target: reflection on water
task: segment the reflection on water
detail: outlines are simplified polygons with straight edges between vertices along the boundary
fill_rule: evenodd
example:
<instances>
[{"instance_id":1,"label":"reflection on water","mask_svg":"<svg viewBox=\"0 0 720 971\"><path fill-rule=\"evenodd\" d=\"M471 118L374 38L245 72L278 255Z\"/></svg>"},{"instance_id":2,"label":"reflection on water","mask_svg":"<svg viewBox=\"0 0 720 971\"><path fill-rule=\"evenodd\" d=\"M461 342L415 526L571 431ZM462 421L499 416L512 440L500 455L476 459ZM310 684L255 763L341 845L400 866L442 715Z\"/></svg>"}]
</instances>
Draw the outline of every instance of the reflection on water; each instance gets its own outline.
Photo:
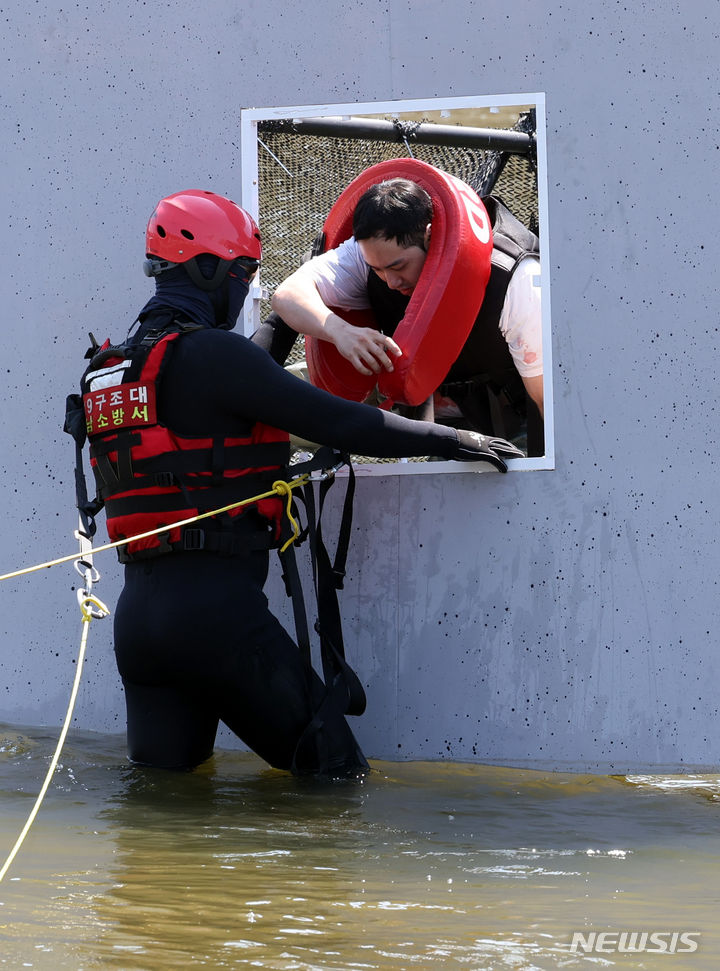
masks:
<instances>
[{"instance_id":1,"label":"reflection on water","mask_svg":"<svg viewBox=\"0 0 720 971\"><path fill-rule=\"evenodd\" d=\"M121 737L72 735L39 815L0 890L0 967L82 971L96 968L159 971L182 968L361 969L623 967L716 969L720 955L717 930L720 877L719 779L706 777L634 777L619 779L440 763L375 763L367 781L319 787L268 769L254 756L223 751L199 771L180 775L127 767ZM43 730L22 732L0 726L0 866L28 816L56 741ZM588 954L569 950L574 931L700 932L698 951L688 954Z\"/></svg>"}]
</instances>

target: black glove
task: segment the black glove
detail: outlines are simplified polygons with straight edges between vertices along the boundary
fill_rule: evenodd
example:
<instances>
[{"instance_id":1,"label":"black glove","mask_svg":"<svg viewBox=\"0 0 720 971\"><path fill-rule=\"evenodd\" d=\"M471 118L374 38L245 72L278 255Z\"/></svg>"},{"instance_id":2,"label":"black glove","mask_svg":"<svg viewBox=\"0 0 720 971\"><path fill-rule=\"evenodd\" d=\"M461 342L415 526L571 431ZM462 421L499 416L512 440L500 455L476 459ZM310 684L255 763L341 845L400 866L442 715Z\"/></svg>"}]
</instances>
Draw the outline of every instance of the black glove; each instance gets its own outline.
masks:
<instances>
[{"instance_id":1,"label":"black glove","mask_svg":"<svg viewBox=\"0 0 720 971\"><path fill-rule=\"evenodd\" d=\"M525 457L524 453L510 442L500 438L489 437L476 432L457 429L458 449L454 459L461 461L484 461L493 465L498 471L507 472L507 467L503 458Z\"/></svg>"}]
</instances>

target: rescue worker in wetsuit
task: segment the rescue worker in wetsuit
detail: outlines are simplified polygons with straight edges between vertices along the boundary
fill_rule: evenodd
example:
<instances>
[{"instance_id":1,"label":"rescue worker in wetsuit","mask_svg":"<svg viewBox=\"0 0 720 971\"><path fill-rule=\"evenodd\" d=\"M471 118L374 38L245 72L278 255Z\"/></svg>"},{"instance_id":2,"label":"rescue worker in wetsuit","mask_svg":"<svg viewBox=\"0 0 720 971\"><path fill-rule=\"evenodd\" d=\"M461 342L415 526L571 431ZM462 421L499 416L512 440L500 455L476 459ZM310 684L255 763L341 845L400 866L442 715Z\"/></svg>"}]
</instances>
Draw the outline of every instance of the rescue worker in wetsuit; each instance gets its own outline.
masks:
<instances>
[{"instance_id":1,"label":"rescue worker in wetsuit","mask_svg":"<svg viewBox=\"0 0 720 971\"><path fill-rule=\"evenodd\" d=\"M96 351L82 381L92 463L112 539L180 521L194 509L210 510L259 493L282 474L281 466L288 458L288 432L350 452L380 456L434 455L447 459L487 462L504 472L504 457L520 454L509 443L405 418L331 396L288 373L251 341L233 330L261 255L259 230L250 216L230 200L209 192L190 190L161 199L148 223L145 272L155 280L156 292L142 310L125 344ZM263 590L284 500L272 499L134 543L120 550L126 577L114 616L115 655L125 691L129 756L134 762L168 768L192 768L210 757L220 720L272 766L300 773L348 777L365 772L367 763L342 712L314 720L326 688L270 610ZM297 746L311 731L323 744ZM322 767L313 753L323 751Z\"/></svg>"},{"instance_id":2,"label":"rescue worker in wetsuit","mask_svg":"<svg viewBox=\"0 0 720 971\"><path fill-rule=\"evenodd\" d=\"M392 369L399 347L388 339L402 318L423 268L432 229L432 199L422 187L407 179L393 178L369 187L357 203L353 218L353 237L333 250L315 256L279 285L272 298L273 312L253 339L279 359L288 354L295 338L285 327L330 342L363 374ZM492 225L493 243L491 275L480 310L467 341L435 395L423 406L407 414L511 438L526 433L528 455L544 454L542 337L539 276L539 240L497 198L483 198ZM381 330L354 327L328 308L372 309Z\"/></svg>"}]
</instances>

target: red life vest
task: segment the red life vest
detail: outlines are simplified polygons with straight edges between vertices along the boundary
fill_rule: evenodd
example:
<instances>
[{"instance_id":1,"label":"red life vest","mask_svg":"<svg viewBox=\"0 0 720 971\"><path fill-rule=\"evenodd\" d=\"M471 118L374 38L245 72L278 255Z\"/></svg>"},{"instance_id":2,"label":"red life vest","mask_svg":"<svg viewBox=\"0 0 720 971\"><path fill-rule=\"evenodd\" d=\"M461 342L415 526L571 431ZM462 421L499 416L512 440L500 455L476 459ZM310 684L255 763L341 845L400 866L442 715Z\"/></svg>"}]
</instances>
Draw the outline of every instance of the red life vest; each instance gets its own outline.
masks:
<instances>
[{"instance_id":1,"label":"red life vest","mask_svg":"<svg viewBox=\"0 0 720 971\"><path fill-rule=\"evenodd\" d=\"M82 379L81 386L91 462L100 499L104 500L109 537L115 541L179 521L270 490L289 459L288 433L257 422L246 437L192 437L177 435L157 414L161 373L174 344L189 328L178 327L149 334L139 344L110 346L108 341L93 358ZM182 550L205 549L229 555L278 545L284 500L271 497L221 515L130 543L118 551L122 562Z\"/></svg>"},{"instance_id":2,"label":"red life vest","mask_svg":"<svg viewBox=\"0 0 720 971\"><path fill-rule=\"evenodd\" d=\"M308 370L312 383L339 396L359 401L364 400L376 384L379 390L389 401L415 405L422 403L439 385L456 359L469 335L482 304L490 274L493 243L490 219L484 205L472 188L460 180L419 160L402 158L379 163L363 171L340 195L324 223L325 250L334 248L352 235L352 219L358 199L369 187L386 179L402 177L418 183L431 196L433 207L432 232L426 260L404 316L393 336L404 355L394 361L394 371L363 375L328 342L305 336ZM379 328L372 311L330 308L352 324Z\"/></svg>"}]
</instances>

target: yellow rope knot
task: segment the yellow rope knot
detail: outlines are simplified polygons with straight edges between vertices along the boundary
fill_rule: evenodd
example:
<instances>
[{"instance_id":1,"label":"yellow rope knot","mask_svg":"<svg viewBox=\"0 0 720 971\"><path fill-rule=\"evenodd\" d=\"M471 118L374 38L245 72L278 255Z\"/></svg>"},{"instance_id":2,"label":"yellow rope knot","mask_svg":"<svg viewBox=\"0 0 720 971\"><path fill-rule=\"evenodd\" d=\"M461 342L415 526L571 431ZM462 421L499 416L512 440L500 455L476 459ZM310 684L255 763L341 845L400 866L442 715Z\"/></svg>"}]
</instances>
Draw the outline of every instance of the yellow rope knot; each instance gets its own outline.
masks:
<instances>
[{"instance_id":1,"label":"yellow rope knot","mask_svg":"<svg viewBox=\"0 0 720 971\"><path fill-rule=\"evenodd\" d=\"M278 480L273 483L273 491L281 497L286 496L286 514L292 527L293 533L280 549L280 552L284 552L300 535L300 529L299 524L292 514L292 489L304 484L308 477L305 475L298 478L291 483L283 480Z\"/></svg>"},{"instance_id":2,"label":"yellow rope knot","mask_svg":"<svg viewBox=\"0 0 720 971\"><path fill-rule=\"evenodd\" d=\"M109 608L101 601L93 595L86 595L80 602L80 607L83 617L83 621L87 623L94 618L101 618L110 615Z\"/></svg>"}]
</instances>

